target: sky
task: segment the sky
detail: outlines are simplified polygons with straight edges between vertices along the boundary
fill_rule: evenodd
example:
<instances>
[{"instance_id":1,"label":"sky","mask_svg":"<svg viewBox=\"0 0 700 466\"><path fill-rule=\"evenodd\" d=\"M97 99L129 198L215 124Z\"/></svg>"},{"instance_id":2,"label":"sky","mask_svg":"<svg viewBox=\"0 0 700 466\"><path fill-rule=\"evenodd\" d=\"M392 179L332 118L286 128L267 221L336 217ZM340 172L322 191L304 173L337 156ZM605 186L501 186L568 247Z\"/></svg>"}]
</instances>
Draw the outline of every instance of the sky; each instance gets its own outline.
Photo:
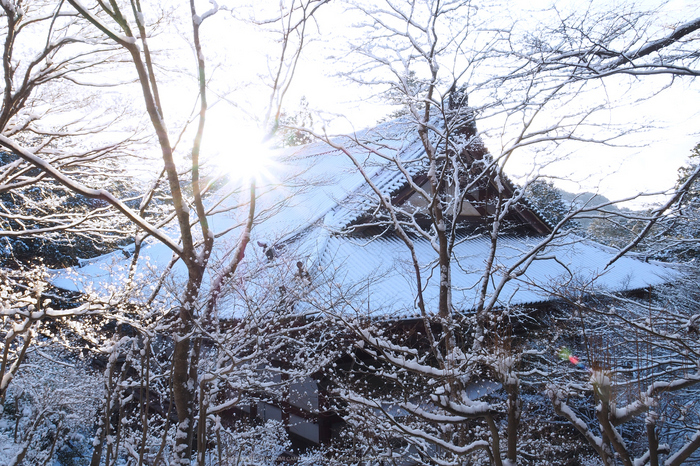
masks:
<instances>
[{"instance_id":1,"label":"sky","mask_svg":"<svg viewBox=\"0 0 700 466\"><path fill-rule=\"evenodd\" d=\"M678 168L686 162L691 150L700 140L700 127L696 124L700 116L700 82L676 78L671 87L646 100L672 81L669 77L641 78L625 86L606 81L605 90L592 92L581 98L607 101L612 108L602 112L596 119L603 129L625 124L633 134L616 141L617 147L566 144L556 149L556 158L565 158L542 169L540 173L550 177L559 187L573 192L590 191L599 192L613 199L625 198L640 192L661 192L673 186ZM249 15L264 16L257 7L249 10L221 11L205 22L203 29L205 54L211 79L210 102L214 104L210 111L204 148L215 158L235 158L229 166L240 164L231 152L231 141L237 141L238 152L247 154L256 150L264 135L259 121L269 93L264 84L270 73L270 60L280 49L270 34L260 33L260 27L238 20ZM307 45L292 85L285 98L286 108L293 112L303 96L318 113L315 129L336 133L346 133L374 125L393 109L377 97L377 88L350 83L336 74L348 61L339 64L338 57L346 58L346 43L357 38L357 29L350 26L358 19L332 3L319 17L311 32L314 40ZM526 151L510 162L509 175L523 183L522 173L531 173L532 162L543 157ZM184 80L168 87L171 105L177 114L190 109L194 102L180 97L188 94L181 90ZM664 8L671 18L686 18L695 11L689 1L669 2ZM487 146L497 154L503 139L486 121L480 123ZM657 201L661 198L641 198L629 205L637 207ZM182 31L179 45L170 47L187 49L188 35ZM533 14L531 3L523 3L529 14ZM321 125L321 114L327 120Z\"/></svg>"}]
</instances>

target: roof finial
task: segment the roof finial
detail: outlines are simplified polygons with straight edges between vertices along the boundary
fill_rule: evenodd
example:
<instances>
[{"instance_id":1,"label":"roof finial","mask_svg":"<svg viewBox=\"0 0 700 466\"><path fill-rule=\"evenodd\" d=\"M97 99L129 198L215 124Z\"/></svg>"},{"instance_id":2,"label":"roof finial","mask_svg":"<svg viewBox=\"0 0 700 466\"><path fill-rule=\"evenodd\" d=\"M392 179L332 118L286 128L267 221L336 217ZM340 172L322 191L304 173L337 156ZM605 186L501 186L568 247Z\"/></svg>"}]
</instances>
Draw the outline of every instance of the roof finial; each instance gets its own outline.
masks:
<instances>
[{"instance_id":1,"label":"roof finial","mask_svg":"<svg viewBox=\"0 0 700 466\"><path fill-rule=\"evenodd\" d=\"M468 105L468 98L467 85L465 84L458 86L455 80L447 94L448 100L448 113L451 126L459 133L474 137L477 133L474 110Z\"/></svg>"},{"instance_id":2,"label":"roof finial","mask_svg":"<svg viewBox=\"0 0 700 466\"><path fill-rule=\"evenodd\" d=\"M459 109L463 107L468 107L468 94L466 90L466 85L462 85L457 88L457 82L455 81L448 92L448 109L454 111Z\"/></svg>"}]
</instances>

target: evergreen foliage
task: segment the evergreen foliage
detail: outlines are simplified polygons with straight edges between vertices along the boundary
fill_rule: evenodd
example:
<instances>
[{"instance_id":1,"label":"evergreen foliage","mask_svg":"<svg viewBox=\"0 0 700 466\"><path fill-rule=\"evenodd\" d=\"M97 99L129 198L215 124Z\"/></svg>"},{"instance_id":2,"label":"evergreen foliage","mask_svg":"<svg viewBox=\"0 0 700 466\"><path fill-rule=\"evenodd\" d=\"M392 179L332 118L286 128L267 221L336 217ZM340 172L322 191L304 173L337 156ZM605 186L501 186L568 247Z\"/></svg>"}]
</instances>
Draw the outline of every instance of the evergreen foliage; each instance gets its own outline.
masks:
<instances>
[{"instance_id":1,"label":"evergreen foliage","mask_svg":"<svg viewBox=\"0 0 700 466\"><path fill-rule=\"evenodd\" d=\"M561 192L551 181L540 179L536 179L527 185L525 191L527 200L549 221L555 225L562 221L574 209L563 198ZM568 229L575 229L580 228L580 224L570 219L563 228Z\"/></svg>"},{"instance_id":2,"label":"evergreen foliage","mask_svg":"<svg viewBox=\"0 0 700 466\"><path fill-rule=\"evenodd\" d=\"M104 254L128 243L134 230L123 218L116 221L108 203L102 200L89 198L74 192L48 178L23 188L0 192L0 202L2 206L0 213L0 227L5 234L0 233L0 265L11 267L42 263L51 268L58 268L78 265L80 260ZM113 190L132 200L125 202L132 208L138 208L138 199L133 197L134 191L125 180L110 182ZM3 151L0 155L0 168L17 160L17 156ZM38 169L27 170L26 177L36 177L39 173ZM68 228L58 228L67 224Z\"/></svg>"},{"instance_id":3,"label":"evergreen foliage","mask_svg":"<svg viewBox=\"0 0 700 466\"><path fill-rule=\"evenodd\" d=\"M700 182L696 181L689 188L680 200L675 210L663 223L663 232L660 237L664 244L656 249L655 256L661 259L684 262L695 261L700 255L700 203ZM700 143L692 150L687 165L679 168L676 188L682 187L697 168L700 161Z\"/></svg>"},{"instance_id":4,"label":"evergreen foliage","mask_svg":"<svg viewBox=\"0 0 700 466\"><path fill-rule=\"evenodd\" d=\"M298 111L289 115L284 113L280 116L279 125L276 136L280 139L280 143L282 147L292 147L307 144L313 142L313 136L305 131L296 128L312 128L314 123L313 114L309 108L309 103L305 96L301 98Z\"/></svg>"}]
</instances>

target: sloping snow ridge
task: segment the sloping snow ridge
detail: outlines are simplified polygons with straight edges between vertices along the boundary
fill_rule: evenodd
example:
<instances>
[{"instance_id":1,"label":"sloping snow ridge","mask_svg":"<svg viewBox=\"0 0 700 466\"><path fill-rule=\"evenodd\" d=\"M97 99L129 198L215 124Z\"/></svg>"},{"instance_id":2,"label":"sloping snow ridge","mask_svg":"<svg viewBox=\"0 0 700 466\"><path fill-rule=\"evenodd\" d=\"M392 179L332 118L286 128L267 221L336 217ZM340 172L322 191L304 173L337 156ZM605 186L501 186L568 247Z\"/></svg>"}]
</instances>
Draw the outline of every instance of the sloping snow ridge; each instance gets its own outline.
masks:
<instances>
[{"instance_id":1,"label":"sloping snow ridge","mask_svg":"<svg viewBox=\"0 0 700 466\"><path fill-rule=\"evenodd\" d=\"M281 287L285 280L299 279L299 262L315 283L325 281L361 300L369 315L405 318L416 317L415 295L417 285L406 246L395 235L361 238L342 235L340 231L376 205L376 196L348 156L340 150L320 142L278 152L270 177L258 183L257 218L239 274L256 271L255 276L268 275L264 280L237 279L251 287L245 296L272 292L262 284ZM567 234L543 248L525 272L514 266L542 237L504 235L498 238L498 250L487 292L492 294L504 277L510 276L497 298L497 305L504 306L545 302L580 290L613 292L653 286L675 279L676 272L660 264L647 263L625 256L606 269L616 250ZM346 138L335 138L359 162L384 196L390 196L404 185L404 176L376 152L393 154L401 160L409 174L414 175L421 169L422 146L411 125L402 120L395 120L356 134L356 139L371 141L361 145ZM80 267L53 271L52 283L60 288L110 297L126 282L133 246L83 262ZM458 237L452 269L453 299L458 312L467 312L475 307L491 240L486 235ZM210 225L216 234L225 233L216 243L211 270L226 262L237 243L246 214L245 190L229 183L206 201L211 208ZM172 258L171 250L156 241L146 241L140 254L135 277L151 291ZM437 255L428 241L416 238L415 247L422 266L423 288L428 308L436 308L438 297ZM167 302L168 289L176 291L187 275L181 261L174 266L161 293ZM222 317L237 316L242 312L236 299L229 299L220 313ZM273 250L273 260L261 248L262 243ZM205 290L212 278L208 275L204 282Z\"/></svg>"}]
</instances>

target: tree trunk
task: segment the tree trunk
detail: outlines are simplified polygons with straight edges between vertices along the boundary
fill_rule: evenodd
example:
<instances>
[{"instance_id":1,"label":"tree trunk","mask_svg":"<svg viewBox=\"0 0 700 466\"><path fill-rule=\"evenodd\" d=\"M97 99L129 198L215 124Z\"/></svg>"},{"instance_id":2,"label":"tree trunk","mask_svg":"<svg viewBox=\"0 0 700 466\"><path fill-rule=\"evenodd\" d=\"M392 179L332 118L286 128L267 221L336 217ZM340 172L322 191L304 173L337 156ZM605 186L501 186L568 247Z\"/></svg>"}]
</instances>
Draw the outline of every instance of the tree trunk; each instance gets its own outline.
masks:
<instances>
[{"instance_id":1,"label":"tree trunk","mask_svg":"<svg viewBox=\"0 0 700 466\"><path fill-rule=\"evenodd\" d=\"M508 408L507 441L507 458L514 466L517 461L517 454L518 432L521 410L522 401L519 398L519 384L515 383L506 385L506 390L508 394Z\"/></svg>"}]
</instances>

